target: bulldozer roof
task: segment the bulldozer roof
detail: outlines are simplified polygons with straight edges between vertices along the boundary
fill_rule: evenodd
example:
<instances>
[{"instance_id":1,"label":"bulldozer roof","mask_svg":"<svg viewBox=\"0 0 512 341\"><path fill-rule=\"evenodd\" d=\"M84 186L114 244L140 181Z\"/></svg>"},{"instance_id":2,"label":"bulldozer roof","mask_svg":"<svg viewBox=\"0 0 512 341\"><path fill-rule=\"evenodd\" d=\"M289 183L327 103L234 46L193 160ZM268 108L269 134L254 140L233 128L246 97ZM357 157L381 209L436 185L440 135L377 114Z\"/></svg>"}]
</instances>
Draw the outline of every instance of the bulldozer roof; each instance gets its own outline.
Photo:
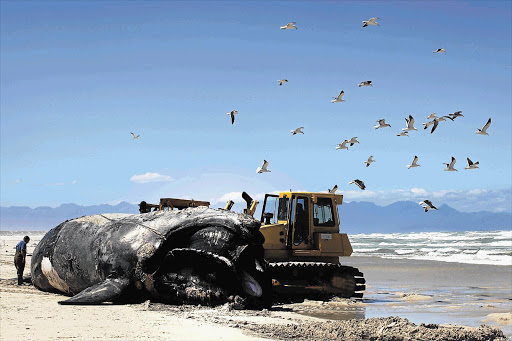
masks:
<instances>
[{"instance_id":1,"label":"bulldozer roof","mask_svg":"<svg viewBox=\"0 0 512 341\"><path fill-rule=\"evenodd\" d=\"M291 191L287 192L281 192L279 193L279 197L283 197L285 196L290 197L294 195L301 195L310 197L314 198L315 197L327 197L334 198L336 202L338 205L342 204L343 200L343 195L341 194L337 194L322 192L317 192L297 191Z\"/></svg>"}]
</instances>

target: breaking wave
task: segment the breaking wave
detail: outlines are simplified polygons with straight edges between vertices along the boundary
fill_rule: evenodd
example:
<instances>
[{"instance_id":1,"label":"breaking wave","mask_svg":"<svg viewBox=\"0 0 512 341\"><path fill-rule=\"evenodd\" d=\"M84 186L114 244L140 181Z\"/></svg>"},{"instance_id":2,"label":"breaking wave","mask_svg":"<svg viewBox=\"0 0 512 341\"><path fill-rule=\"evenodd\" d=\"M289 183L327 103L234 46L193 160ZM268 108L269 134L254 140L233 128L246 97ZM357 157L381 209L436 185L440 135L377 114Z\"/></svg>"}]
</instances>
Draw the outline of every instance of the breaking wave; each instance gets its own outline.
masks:
<instances>
[{"instance_id":1,"label":"breaking wave","mask_svg":"<svg viewBox=\"0 0 512 341\"><path fill-rule=\"evenodd\" d=\"M354 251L353 256L375 256L385 258L430 260L477 264L512 265L512 230L505 230L501 231L476 231L454 232L426 232L404 233L391 233L387 234L379 233L350 235L351 240Z\"/></svg>"}]
</instances>

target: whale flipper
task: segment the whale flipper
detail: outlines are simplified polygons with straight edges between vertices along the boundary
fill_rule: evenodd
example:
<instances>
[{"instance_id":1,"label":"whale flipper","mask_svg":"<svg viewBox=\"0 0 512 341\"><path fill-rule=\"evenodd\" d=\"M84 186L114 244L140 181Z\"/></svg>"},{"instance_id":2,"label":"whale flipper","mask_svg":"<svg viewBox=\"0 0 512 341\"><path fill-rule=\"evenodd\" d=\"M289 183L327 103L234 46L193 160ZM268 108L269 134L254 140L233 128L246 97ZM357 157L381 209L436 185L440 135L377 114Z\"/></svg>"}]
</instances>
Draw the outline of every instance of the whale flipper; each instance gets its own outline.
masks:
<instances>
[{"instance_id":1,"label":"whale flipper","mask_svg":"<svg viewBox=\"0 0 512 341\"><path fill-rule=\"evenodd\" d=\"M120 278L109 278L104 281L85 289L74 296L64 301L60 301L57 303L64 305L92 305L115 300L116 298L120 296L124 289L128 287L130 283L129 279L122 277Z\"/></svg>"}]
</instances>

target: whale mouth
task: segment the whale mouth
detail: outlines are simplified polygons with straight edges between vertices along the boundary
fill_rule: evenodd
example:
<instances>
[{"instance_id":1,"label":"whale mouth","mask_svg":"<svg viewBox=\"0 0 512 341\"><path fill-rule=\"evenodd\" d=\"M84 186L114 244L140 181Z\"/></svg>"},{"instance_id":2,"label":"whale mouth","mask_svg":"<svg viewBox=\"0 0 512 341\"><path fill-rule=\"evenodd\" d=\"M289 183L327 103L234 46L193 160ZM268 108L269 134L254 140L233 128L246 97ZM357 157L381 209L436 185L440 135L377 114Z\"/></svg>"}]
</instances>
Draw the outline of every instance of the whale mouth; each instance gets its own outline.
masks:
<instances>
[{"instance_id":1,"label":"whale mouth","mask_svg":"<svg viewBox=\"0 0 512 341\"><path fill-rule=\"evenodd\" d=\"M244 308L260 308L268 306L268 302L263 302L264 299L268 300L271 295L271 288L266 284L267 279L260 266L258 270L259 262L251 257L252 252L248 248L243 250L234 263L226 257L211 252L189 248L177 248L168 252L163 264L153 276L156 280L154 288L158 296L159 301L172 304L186 304L214 306L235 301ZM254 264L253 269L247 264ZM266 293L264 289L269 289Z\"/></svg>"},{"instance_id":2,"label":"whale mouth","mask_svg":"<svg viewBox=\"0 0 512 341\"><path fill-rule=\"evenodd\" d=\"M155 288L161 300L166 303L177 304L190 304L213 305L222 304L229 301L229 296L236 292L237 280L234 264L225 257L219 256L210 252L187 248L177 248L169 252L166 257L163 265L155 275L157 279L155 284Z\"/></svg>"}]
</instances>

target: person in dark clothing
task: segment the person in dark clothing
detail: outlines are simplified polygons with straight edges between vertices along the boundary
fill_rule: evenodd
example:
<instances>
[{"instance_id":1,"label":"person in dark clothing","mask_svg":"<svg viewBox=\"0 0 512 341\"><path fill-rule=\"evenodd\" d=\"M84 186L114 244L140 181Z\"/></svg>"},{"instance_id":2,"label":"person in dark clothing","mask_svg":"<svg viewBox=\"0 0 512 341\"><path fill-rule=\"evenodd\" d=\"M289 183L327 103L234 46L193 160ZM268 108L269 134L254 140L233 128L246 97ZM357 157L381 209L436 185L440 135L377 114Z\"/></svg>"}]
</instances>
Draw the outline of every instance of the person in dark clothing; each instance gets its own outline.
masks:
<instances>
[{"instance_id":1,"label":"person in dark clothing","mask_svg":"<svg viewBox=\"0 0 512 341\"><path fill-rule=\"evenodd\" d=\"M26 246L30 240L29 236L25 236L22 241L19 242L16 246L16 250L14 258L14 263L17 270L18 284L18 285L22 285L23 283L23 274L25 266L26 254Z\"/></svg>"}]
</instances>

